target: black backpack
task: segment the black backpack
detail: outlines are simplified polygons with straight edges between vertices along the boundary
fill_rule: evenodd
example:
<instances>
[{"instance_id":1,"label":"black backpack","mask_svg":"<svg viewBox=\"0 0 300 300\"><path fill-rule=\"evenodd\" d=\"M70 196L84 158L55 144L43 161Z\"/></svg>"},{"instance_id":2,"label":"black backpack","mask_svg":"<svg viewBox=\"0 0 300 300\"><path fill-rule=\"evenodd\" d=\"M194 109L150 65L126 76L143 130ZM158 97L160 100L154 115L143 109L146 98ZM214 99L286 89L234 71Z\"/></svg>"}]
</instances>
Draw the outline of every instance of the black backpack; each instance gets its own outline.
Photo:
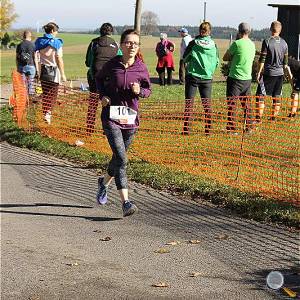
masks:
<instances>
[{"instance_id":1,"label":"black backpack","mask_svg":"<svg viewBox=\"0 0 300 300\"><path fill-rule=\"evenodd\" d=\"M23 50L19 53L18 57L18 61L23 65L27 65L29 63L31 56L31 54Z\"/></svg>"}]
</instances>

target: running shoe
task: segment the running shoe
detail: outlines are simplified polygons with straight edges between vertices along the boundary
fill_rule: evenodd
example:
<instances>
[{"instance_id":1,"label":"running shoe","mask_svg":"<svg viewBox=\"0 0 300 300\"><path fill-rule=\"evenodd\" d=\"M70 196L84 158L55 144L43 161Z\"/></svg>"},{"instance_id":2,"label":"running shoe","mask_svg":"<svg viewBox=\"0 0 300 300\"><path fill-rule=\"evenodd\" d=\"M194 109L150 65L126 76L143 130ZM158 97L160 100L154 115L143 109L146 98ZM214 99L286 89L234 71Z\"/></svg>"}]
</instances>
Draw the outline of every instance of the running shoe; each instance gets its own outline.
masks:
<instances>
[{"instance_id":1,"label":"running shoe","mask_svg":"<svg viewBox=\"0 0 300 300\"><path fill-rule=\"evenodd\" d=\"M136 205L132 202L128 201L125 201L123 204L122 208L123 210L123 215L124 217L129 216L133 214L138 210Z\"/></svg>"},{"instance_id":2,"label":"running shoe","mask_svg":"<svg viewBox=\"0 0 300 300\"><path fill-rule=\"evenodd\" d=\"M99 177L98 182L98 189L96 197L97 201L100 205L102 205L106 204L107 200L107 189L105 185L103 183L104 179L103 177Z\"/></svg>"},{"instance_id":3,"label":"running shoe","mask_svg":"<svg viewBox=\"0 0 300 300\"><path fill-rule=\"evenodd\" d=\"M51 116L51 111L47 111L44 117L44 119L48 124L49 126L51 124L51 120L52 114Z\"/></svg>"}]
</instances>

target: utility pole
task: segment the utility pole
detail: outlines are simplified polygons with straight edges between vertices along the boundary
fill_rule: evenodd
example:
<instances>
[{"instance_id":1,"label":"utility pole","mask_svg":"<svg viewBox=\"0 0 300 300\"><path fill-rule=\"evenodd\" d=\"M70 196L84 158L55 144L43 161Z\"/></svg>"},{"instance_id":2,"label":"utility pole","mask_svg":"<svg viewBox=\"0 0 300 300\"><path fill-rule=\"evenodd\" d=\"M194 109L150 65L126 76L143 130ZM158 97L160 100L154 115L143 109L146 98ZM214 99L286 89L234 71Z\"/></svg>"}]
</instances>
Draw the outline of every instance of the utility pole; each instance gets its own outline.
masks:
<instances>
[{"instance_id":1,"label":"utility pole","mask_svg":"<svg viewBox=\"0 0 300 300\"><path fill-rule=\"evenodd\" d=\"M140 33L141 25L141 18L142 4L142 0L136 0L135 8L135 12L134 29L139 33Z\"/></svg>"},{"instance_id":2,"label":"utility pole","mask_svg":"<svg viewBox=\"0 0 300 300\"><path fill-rule=\"evenodd\" d=\"M204 20L203 20L205 23L206 19L206 6L207 2L205 0L204 5Z\"/></svg>"}]
</instances>

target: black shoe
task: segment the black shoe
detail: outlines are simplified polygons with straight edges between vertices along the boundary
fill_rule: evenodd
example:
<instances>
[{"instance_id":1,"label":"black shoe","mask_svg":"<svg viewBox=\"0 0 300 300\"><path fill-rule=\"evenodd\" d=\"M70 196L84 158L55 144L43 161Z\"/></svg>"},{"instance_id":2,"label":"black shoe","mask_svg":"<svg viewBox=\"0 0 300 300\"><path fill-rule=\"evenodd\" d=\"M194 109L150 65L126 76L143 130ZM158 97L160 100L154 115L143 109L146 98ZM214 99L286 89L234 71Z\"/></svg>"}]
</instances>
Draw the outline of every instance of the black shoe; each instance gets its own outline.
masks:
<instances>
[{"instance_id":1,"label":"black shoe","mask_svg":"<svg viewBox=\"0 0 300 300\"><path fill-rule=\"evenodd\" d=\"M124 217L129 216L133 214L138 210L136 206L133 202L127 201L126 200L123 204L122 208L123 210L123 215Z\"/></svg>"}]
</instances>

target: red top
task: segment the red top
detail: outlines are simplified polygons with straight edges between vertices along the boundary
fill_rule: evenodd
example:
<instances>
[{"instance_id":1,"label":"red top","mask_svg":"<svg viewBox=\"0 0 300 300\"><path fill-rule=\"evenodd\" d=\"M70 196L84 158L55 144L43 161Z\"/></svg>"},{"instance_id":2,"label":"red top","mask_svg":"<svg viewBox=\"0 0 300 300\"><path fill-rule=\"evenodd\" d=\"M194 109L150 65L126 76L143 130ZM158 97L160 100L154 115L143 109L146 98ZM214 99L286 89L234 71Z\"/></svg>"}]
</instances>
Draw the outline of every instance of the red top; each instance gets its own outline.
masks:
<instances>
[{"instance_id":1,"label":"red top","mask_svg":"<svg viewBox=\"0 0 300 300\"><path fill-rule=\"evenodd\" d=\"M158 43L157 42L156 50L156 54L158 58L157 67L155 68L165 68L163 67L172 68L174 72L174 66L173 51L175 50L175 46L174 43L168 40L163 40ZM169 50L167 54L168 55L162 56L164 57L159 57L158 53L159 49L161 43L163 43L165 47Z\"/></svg>"}]
</instances>

